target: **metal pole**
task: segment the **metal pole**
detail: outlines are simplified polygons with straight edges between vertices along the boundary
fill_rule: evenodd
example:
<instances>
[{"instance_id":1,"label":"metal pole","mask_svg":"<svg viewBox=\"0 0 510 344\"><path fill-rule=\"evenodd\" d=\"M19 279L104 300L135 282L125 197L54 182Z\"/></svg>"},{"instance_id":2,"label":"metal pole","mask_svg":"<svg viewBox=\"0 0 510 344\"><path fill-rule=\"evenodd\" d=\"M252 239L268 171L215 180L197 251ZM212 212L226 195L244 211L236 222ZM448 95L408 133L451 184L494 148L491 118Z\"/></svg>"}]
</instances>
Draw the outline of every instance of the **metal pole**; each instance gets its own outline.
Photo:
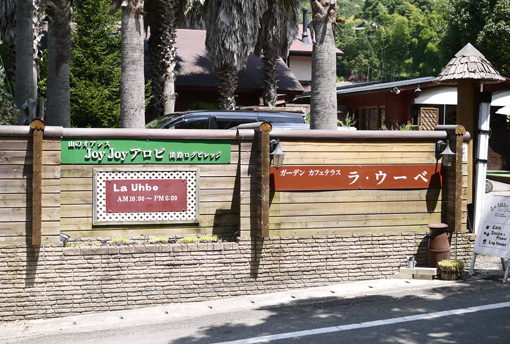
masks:
<instances>
[{"instance_id":1,"label":"metal pole","mask_svg":"<svg viewBox=\"0 0 510 344\"><path fill-rule=\"evenodd\" d=\"M476 165L476 177L475 192L473 229L476 234L479 228L485 192L485 183L488 161L489 136L490 130L490 106L492 95L493 94L485 92L481 94L481 100L479 112L479 121L478 125L479 131L478 137L477 152L475 161Z\"/></svg>"}]
</instances>

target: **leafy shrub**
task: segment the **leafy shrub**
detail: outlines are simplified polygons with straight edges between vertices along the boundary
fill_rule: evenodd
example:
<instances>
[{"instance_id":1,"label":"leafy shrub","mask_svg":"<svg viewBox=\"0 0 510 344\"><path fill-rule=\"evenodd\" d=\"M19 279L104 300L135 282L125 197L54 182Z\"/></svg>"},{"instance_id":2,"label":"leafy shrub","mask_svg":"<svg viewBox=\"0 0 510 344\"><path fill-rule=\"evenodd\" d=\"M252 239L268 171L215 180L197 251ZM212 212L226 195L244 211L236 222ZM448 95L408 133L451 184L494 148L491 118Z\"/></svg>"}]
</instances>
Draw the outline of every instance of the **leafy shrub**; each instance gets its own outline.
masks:
<instances>
[{"instance_id":1,"label":"leafy shrub","mask_svg":"<svg viewBox=\"0 0 510 344\"><path fill-rule=\"evenodd\" d=\"M184 236L182 240L184 244L185 243L188 244L190 243L194 243L198 241L199 240L198 237L194 236L185 236L185 238Z\"/></svg>"},{"instance_id":2,"label":"leafy shrub","mask_svg":"<svg viewBox=\"0 0 510 344\"><path fill-rule=\"evenodd\" d=\"M215 235L203 235L205 236L201 236L199 239L200 242L216 242L218 241L218 237Z\"/></svg>"},{"instance_id":3,"label":"leafy shrub","mask_svg":"<svg viewBox=\"0 0 510 344\"><path fill-rule=\"evenodd\" d=\"M19 119L21 115L20 111L16 107L14 103L12 95L6 90L7 85L6 78L6 74L4 69L2 65L0 65L0 125L15 125L19 123Z\"/></svg>"}]
</instances>

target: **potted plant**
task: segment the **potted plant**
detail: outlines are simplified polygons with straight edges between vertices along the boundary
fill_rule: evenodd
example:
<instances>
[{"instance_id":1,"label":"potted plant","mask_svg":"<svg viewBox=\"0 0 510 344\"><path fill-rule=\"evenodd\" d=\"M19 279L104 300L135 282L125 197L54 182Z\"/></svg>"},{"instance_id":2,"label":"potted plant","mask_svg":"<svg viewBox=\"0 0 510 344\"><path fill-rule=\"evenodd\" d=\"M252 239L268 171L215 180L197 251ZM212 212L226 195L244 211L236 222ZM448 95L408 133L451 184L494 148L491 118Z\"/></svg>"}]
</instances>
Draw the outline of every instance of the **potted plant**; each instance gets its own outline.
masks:
<instances>
[{"instance_id":1,"label":"potted plant","mask_svg":"<svg viewBox=\"0 0 510 344\"><path fill-rule=\"evenodd\" d=\"M447 260L442 260L438 262L438 266L440 271L440 275L441 279L446 280L454 280L463 279L463 275L464 263L457 259L453 260L445 259Z\"/></svg>"}]
</instances>

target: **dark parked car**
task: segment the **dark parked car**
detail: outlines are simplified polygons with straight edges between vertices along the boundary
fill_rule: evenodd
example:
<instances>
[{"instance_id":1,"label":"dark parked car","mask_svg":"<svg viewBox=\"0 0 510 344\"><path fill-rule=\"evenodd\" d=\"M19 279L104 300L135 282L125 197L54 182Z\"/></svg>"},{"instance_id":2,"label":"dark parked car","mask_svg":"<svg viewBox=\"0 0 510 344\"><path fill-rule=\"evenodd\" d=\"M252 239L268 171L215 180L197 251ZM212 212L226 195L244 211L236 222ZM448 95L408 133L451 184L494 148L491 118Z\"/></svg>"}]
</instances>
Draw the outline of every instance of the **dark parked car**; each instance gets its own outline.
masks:
<instances>
[{"instance_id":1,"label":"dark parked car","mask_svg":"<svg viewBox=\"0 0 510 344\"><path fill-rule=\"evenodd\" d=\"M174 113L160 117L150 122L145 126L148 128L178 129L231 129L245 123L261 122L263 121L273 123L292 123L301 124L305 123L303 115L296 113L274 112L238 111L227 111L213 110L209 111L194 111L179 113Z\"/></svg>"}]
</instances>

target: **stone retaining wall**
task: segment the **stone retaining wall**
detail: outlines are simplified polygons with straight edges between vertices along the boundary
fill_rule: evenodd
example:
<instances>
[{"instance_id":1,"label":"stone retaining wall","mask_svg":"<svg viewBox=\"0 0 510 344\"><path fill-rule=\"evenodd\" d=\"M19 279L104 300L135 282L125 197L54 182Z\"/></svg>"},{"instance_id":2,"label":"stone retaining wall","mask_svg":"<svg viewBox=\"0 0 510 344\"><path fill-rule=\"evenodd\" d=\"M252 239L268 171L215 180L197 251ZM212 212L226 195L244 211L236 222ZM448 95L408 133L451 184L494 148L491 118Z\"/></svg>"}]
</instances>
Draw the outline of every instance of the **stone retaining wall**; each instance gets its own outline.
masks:
<instances>
[{"instance_id":1,"label":"stone retaining wall","mask_svg":"<svg viewBox=\"0 0 510 344\"><path fill-rule=\"evenodd\" d=\"M64 248L55 244L45 244L38 250L22 245L0 247L0 321L58 317L102 311L111 311L153 306L169 303L201 301L245 295L273 292L294 288L321 286L357 280L392 278L406 262L404 255L415 255L419 266L427 266L427 235L423 233L405 233L294 237L279 237L264 239L244 239L234 243L181 244L116 246L81 246ZM455 233L452 242L452 255L467 262L471 257L473 241L468 233Z\"/></svg>"}]
</instances>

